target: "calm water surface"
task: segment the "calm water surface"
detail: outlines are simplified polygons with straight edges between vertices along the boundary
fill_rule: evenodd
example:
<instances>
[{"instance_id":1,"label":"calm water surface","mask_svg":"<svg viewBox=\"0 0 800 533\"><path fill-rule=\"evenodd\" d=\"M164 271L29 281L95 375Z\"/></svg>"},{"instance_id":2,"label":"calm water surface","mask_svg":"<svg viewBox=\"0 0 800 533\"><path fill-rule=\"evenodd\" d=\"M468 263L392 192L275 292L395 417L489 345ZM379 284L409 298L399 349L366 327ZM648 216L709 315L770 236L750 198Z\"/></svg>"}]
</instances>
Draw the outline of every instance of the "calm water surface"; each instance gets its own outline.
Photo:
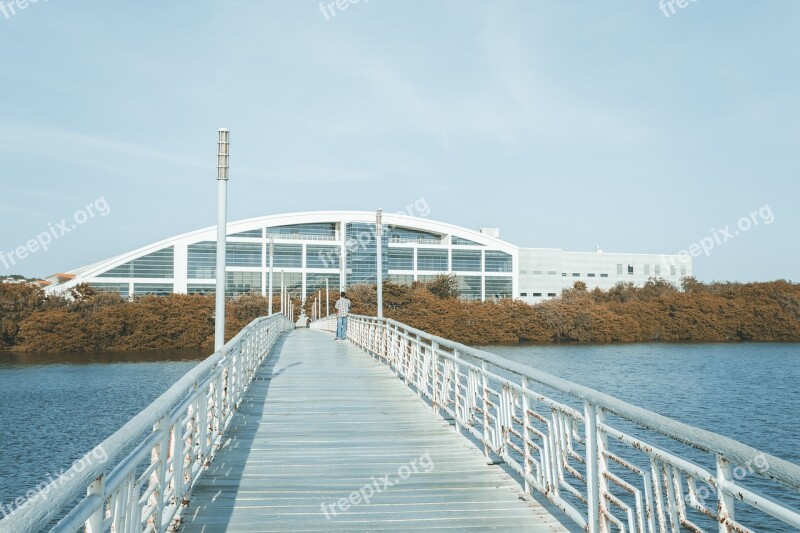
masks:
<instances>
[{"instance_id":1,"label":"calm water surface","mask_svg":"<svg viewBox=\"0 0 800 533\"><path fill-rule=\"evenodd\" d=\"M765 344L646 344L591 346L560 345L490 346L482 348L498 355L606 393L631 403L688 424L724 435L796 464L800 463L800 344ZM758 513L740 513L736 515L745 514L755 531L797 531ZM800 496L781 491L772 494L800 509ZM706 464L707 455L684 449L687 457L713 470L713 464ZM757 489L769 491L775 488L752 477L742 480Z\"/></svg>"},{"instance_id":2,"label":"calm water surface","mask_svg":"<svg viewBox=\"0 0 800 533\"><path fill-rule=\"evenodd\" d=\"M3 431L3 452L0 456L0 505L7 505L29 489L57 475L115 431L154 400L209 353L193 351L173 351L169 352L68 354L13 354L0 352L0 425Z\"/></svg>"},{"instance_id":3,"label":"calm water surface","mask_svg":"<svg viewBox=\"0 0 800 533\"><path fill-rule=\"evenodd\" d=\"M609 346L544 346L536 345L483 347L493 353L593 388L670 417L733 438L787 460L800 464L800 344L720 344L686 345L638 344ZM3 429L3 452L0 456L0 505L6 504L75 461L143 409L207 354L195 352L148 353L114 354L17 355L0 353L0 425ZM757 530L782 530L768 526Z\"/></svg>"}]
</instances>

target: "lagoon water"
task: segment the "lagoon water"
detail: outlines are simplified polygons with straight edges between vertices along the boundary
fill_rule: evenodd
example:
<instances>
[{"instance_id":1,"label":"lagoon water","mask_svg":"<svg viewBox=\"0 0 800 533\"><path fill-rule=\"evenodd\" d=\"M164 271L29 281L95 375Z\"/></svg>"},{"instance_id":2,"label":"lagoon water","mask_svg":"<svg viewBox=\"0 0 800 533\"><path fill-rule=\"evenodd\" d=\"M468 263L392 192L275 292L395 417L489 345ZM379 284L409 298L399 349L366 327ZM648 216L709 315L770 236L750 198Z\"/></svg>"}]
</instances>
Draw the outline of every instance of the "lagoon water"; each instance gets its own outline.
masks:
<instances>
[{"instance_id":1,"label":"lagoon water","mask_svg":"<svg viewBox=\"0 0 800 533\"><path fill-rule=\"evenodd\" d=\"M634 344L594 346L554 346L526 345L482 347L498 355L599 390L629 402L696 426L725 435L800 465L800 344ZM3 430L3 452L0 456L0 505L7 505L30 488L57 474L137 414L207 354L192 352L106 354L18 355L0 353L0 426Z\"/></svg>"}]
</instances>

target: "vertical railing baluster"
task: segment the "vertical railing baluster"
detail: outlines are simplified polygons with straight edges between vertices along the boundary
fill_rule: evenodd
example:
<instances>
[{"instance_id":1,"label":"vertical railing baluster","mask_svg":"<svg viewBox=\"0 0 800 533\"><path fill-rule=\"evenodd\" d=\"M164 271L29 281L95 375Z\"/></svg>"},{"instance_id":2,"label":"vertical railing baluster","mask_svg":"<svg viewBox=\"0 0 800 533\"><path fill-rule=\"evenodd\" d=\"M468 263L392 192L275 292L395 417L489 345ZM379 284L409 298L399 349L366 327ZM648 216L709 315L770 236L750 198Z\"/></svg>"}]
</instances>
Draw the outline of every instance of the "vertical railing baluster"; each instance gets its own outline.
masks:
<instances>
[{"instance_id":1,"label":"vertical railing baluster","mask_svg":"<svg viewBox=\"0 0 800 533\"><path fill-rule=\"evenodd\" d=\"M99 496L101 499L99 508L95 510L85 524L86 533L100 533L102 530L102 525L104 516L105 506L104 491L105 493L104 480L104 475L100 475L87 489L87 496Z\"/></svg>"},{"instance_id":2,"label":"vertical railing baluster","mask_svg":"<svg viewBox=\"0 0 800 533\"><path fill-rule=\"evenodd\" d=\"M734 497L724 491L722 487L725 483L733 481L733 467L732 463L721 456L717 455L716 463L717 493L718 502L717 503L717 512L720 533L724 533L730 530L725 522L735 520L734 507Z\"/></svg>"},{"instance_id":3,"label":"vertical railing baluster","mask_svg":"<svg viewBox=\"0 0 800 533\"><path fill-rule=\"evenodd\" d=\"M600 509L599 500L598 459L598 442L596 408L595 405L587 401L584 405L585 427L586 458L587 502L587 524L589 533L596 533L601 531L599 513Z\"/></svg>"},{"instance_id":4,"label":"vertical railing baluster","mask_svg":"<svg viewBox=\"0 0 800 533\"><path fill-rule=\"evenodd\" d=\"M532 461L531 456L531 449L529 444L530 440L530 433L529 401L527 393L529 386L529 382L528 378L523 376L521 380L521 402L523 429L522 433L523 438L524 484L525 492L532 495L532 487L528 480L528 476L533 477L531 465Z\"/></svg>"}]
</instances>

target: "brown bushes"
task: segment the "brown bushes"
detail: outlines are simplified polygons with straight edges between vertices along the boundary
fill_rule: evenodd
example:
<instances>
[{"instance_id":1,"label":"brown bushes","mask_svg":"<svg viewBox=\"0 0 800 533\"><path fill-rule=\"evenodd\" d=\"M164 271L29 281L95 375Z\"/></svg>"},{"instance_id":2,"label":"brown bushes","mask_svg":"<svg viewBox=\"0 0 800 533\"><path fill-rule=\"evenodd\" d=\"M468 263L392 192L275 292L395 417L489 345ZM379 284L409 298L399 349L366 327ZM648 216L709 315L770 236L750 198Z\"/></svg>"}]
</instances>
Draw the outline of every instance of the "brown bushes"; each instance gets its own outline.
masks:
<instances>
[{"instance_id":1,"label":"brown bushes","mask_svg":"<svg viewBox=\"0 0 800 533\"><path fill-rule=\"evenodd\" d=\"M800 341L800 285L784 281L765 283L701 283L688 278L680 290L662 281L653 281L640 288L621 284L608 291L587 291L584 284L564 292L561 298L532 306L519 301L469 302L458 300L451 280L439 279L430 285L418 283L410 287L384 284L384 315L448 339L468 344L531 342L614 342L691 341L714 342L743 341ZM40 289L28 285L0 284L0 349L37 352L193 348L212 349L214 296L198 295L145 296L129 302L112 293L96 293L84 285L73 292L72 298L46 297ZM244 295L227 302L226 331L229 339L255 317L267 314L267 300L259 295ZM376 298L375 286L359 286L348 289L354 313L375 315Z\"/></svg>"}]
</instances>

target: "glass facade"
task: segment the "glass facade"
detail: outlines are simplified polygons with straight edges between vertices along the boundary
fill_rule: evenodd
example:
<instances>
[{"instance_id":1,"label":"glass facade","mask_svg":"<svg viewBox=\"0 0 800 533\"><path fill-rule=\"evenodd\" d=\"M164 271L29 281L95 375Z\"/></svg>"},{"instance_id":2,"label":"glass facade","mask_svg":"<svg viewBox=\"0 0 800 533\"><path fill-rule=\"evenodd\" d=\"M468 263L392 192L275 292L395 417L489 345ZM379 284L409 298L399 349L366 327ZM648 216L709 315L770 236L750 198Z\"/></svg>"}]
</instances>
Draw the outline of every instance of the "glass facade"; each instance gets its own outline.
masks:
<instances>
[{"instance_id":1,"label":"glass facade","mask_svg":"<svg viewBox=\"0 0 800 533\"><path fill-rule=\"evenodd\" d=\"M430 249L420 248L417 252L417 269L420 270L444 272L448 271L448 251L445 249Z\"/></svg>"},{"instance_id":2,"label":"glass facade","mask_svg":"<svg viewBox=\"0 0 800 533\"><path fill-rule=\"evenodd\" d=\"M187 284L187 294L215 294L216 288L214 284L204 284Z\"/></svg>"},{"instance_id":3,"label":"glass facade","mask_svg":"<svg viewBox=\"0 0 800 533\"><path fill-rule=\"evenodd\" d=\"M326 280L327 280L331 298L334 302L339 292L339 274L327 273L308 273L306 276L306 296L321 290L324 296L326 288Z\"/></svg>"},{"instance_id":4,"label":"glass facade","mask_svg":"<svg viewBox=\"0 0 800 533\"><path fill-rule=\"evenodd\" d=\"M454 245L463 245L482 246L484 246L476 242L460 237L456 236L452 236L451 239L451 243Z\"/></svg>"},{"instance_id":5,"label":"glass facade","mask_svg":"<svg viewBox=\"0 0 800 533\"><path fill-rule=\"evenodd\" d=\"M261 238L263 234L263 229L256 229L254 230L250 230L237 233L228 235L231 237L258 238Z\"/></svg>"},{"instance_id":6,"label":"glass facade","mask_svg":"<svg viewBox=\"0 0 800 533\"><path fill-rule=\"evenodd\" d=\"M115 292L119 294L124 298L128 298L130 289L129 287L129 283L100 283L94 282L89 284L89 286L96 291L101 292Z\"/></svg>"},{"instance_id":7,"label":"glass facade","mask_svg":"<svg viewBox=\"0 0 800 533\"><path fill-rule=\"evenodd\" d=\"M308 224L299 224L270 227L266 228L268 238L271 235L302 239L305 237L325 237L334 238L336 234L336 223L312 223Z\"/></svg>"},{"instance_id":8,"label":"glass facade","mask_svg":"<svg viewBox=\"0 0 800 533\"><path fill-rule=\"evenodd\" d=\"M273 260L273 264L274 268L302 268L302 244L281 244L275 243L274 248L275 256Z\"/></svg>"},{"instance_id":9,"label":"glass facade","mask_svg":"<svg viewBox=\"0 0 800 533\"><path fill-rule=\"evenodd\" d=\"M306 268L322 268L339 269L340 265L340 254L341 248L337 246L308 245L306 249Z\"/></svg>"},{"instance_id":10,"label":"glass facade","mask_svg":"<svg viewBox=\"0 0 800 533\"><path fill-rule=\"evenodd\" d=\"M481 250L452 250L452 270L458 272L481 272Z\"/></svg>"},{"instance_id":11,"label":"glass facade","mask_svg":"<svg viewBox=\"0 0 800 533\"><path fill-rule=\"evenodd\" d=\"M286 272L282 273L275 270L273 278L273 294L280 294L282 276L287 289L291 293L296 296L300 294L302 289L302 273L298 272ZM268 278L270 273L267 273L267 285L269 282Z\"/></svg>"},{"instance_id":12,"label":"glass facade","mask_svg":"<svg viewBox=\"0 0 800 533\"><path fill-rule=\"evenodd\" d=\"M351 285L363 283L375 283L377 266L376 260L377 246L375 235L375 224L359 223L348 223L346 227L346 247L347 257L346 261L347 275L347 284ZM382 268L384 279L388 274L388 239L384 238L382 242Z\"/></svg>"},{"instance_id":13,"label":"glass facade","mask_svg":"<svg viewBox=\"0 0 800 533\"><path fill-rule=\"evenodd\" d=\"M134 283L134 296L155 295L163 296L173 293L174 287L172 283Z\"/></svg>"},{"instance_id":14,"label":"glass facade","mask_svg":"<svg viewBox=\"0 0 800 533\"><path fill-rule=\"evenodd\" d=\"M261 293L261 272L226 272L226 296L234 296L254 292Z\"/></svg>"},{"instance_id":15,"label":"glass facade","mask_svg":"<svg viewBox=\"0 0 800 533\"><path fill-rule=\"evenodd\" d=\"M388 253L388 270L414 270L413 257L413 249L409 248L389 248Z\"/></svg>"},{"instance_id":16,"label":"glass facade","mask_svg":"<svg viewBox=\"0 0 800 533\"><path fill-rule=\"evenodd\" d=\"M491 250L487 250L485 253L485 272L512 272L512 256L509 254L501 251Z\"/></svg>"},{"instance_id":17,"label":"glass facade","mask_svg":"<svg viewBox=\"0 0 800 533\"><path fill-rule=\"evenodd\" d=\"M388 234L390 242L403 243L415 243L438 244L442 242L442 238L441 235L425 231L408 228L399 227L395 226L390 228L385 234Z\"/></svg>"},{"instance_id":18,"label":"glass facade","mask_svg":"<svg viewBox=\"0 0 800 533\"><path fill-rule=\"evenodd\" d=\"M499 298L512 298L512 277L485 277L485 287L486 299Z\"/></svg>"},{"instance_id":19,"label":"glass facade","mask_svg":"<svg viewBox=\"0 0 800 533\"><path fill-rule=\"evenodd\" d=\"M481 276L457 276L459 295L461 299L470 300L481 300L482 294L482 280Z\"/></svg>"},{"instance_id":20,"label":"glass facade","mask_svg":"<svg viewBox=\"0 0 800 533\"><path fill-rule=\"evenodd\" d=\"M188 245L188 252L187 275L188 279L214 279L216 267L216 242L205 241Z\"/></svg>"},{"instance_id":21,"label":"glass facade","mask_svg":"<svg viewBox=\"0 0 800 533\"><path fill-rule=\"evenodd\" d=\"M413 275L399 274L389 274L387 280L398 285L411 285L413 282Z\"/></svg>"},{"instance_id":22,"label":"glass facade","mask_svg":"<svg viewBox=\"0 0 800 533\"><path fill-rule=\"evenodd\" d=\"M263 293L269 284L264 277L269 275L269 243L264 239L273 236L273 290L279 294L281 270L289 290L295 297L308 295L323 287L326 280L330 289L339 293L342 266L347 267L344 273L347 287L359 284L375 284L376 253L381 253L383 260L383 280L410 286L415 280L429 280L440 274L456 274L462 299L493 298L495 294L505 297L511 296L513 255L499 250L500 246L479 244L471 239L427 227L385 226L381 250L377 249L373 217L359 214L360 222L350 221L346 218L336 218L334 222L325 222L264 227L230 234L226 251L226 293L230 296L248 293ZM101 290L113 290L123 295L158 294L177 291L193 294L214 293L216 273L216 243L210 231L201 242L186 242L186 235L177 239L174 246L168 246L85 279ZM310 220L306 216L282 220ZM175 264L176 257L186 264Z\"/></svg>"},{"instance_id":23,"label":"glass facade","mask_svg":"<svg viewBox=\"0 0 800 533\"><path fill-rule=\"evenodd\" d=\"M166 248L159 250L116 267L98 275L98 277L137 278L172 278L174 270L174 247L171 246Z\"/></svg>"},{"instance_id":24,"label":"glass facade","mask_svg":"<svg viewBox=\"0 0 800 533\"><path fill-rule=\"evenodd\" d=\"M256 243L234 243L228 242L226 245L226 266L251 267L262 267L262 246L260 242ZM216 243L214 247L216 250Z\"/></svg>"}]
</instances>

